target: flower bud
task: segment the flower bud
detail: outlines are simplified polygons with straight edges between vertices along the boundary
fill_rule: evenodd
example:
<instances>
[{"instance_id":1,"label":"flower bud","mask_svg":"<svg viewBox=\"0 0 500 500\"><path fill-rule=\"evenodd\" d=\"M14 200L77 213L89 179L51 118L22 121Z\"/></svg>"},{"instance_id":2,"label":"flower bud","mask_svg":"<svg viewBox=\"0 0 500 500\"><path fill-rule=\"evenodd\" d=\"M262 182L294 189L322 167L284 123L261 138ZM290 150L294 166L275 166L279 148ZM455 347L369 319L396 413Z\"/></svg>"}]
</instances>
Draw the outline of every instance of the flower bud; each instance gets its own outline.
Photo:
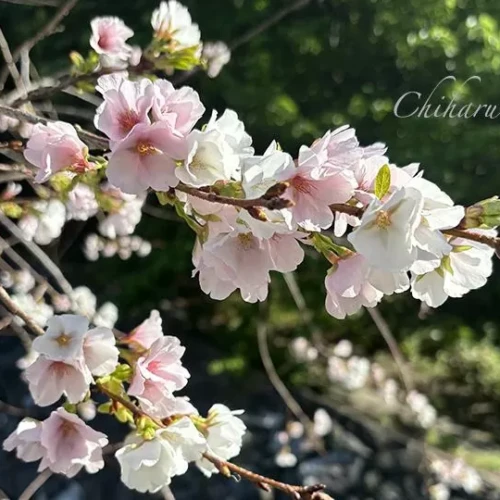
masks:
<instances>
[{"instance_id":1,"label":"flower bud","mask_svg":"<svg viewBox=\"0 0 500 500\"><path fill-rule=\"evenodd\" d=\"M497 195L488 199L480 201L466 209L465 216L465 222L464 227L468 229L471 228L494 228L500 225L500 200Z\"/></svg>"}]
</instances>

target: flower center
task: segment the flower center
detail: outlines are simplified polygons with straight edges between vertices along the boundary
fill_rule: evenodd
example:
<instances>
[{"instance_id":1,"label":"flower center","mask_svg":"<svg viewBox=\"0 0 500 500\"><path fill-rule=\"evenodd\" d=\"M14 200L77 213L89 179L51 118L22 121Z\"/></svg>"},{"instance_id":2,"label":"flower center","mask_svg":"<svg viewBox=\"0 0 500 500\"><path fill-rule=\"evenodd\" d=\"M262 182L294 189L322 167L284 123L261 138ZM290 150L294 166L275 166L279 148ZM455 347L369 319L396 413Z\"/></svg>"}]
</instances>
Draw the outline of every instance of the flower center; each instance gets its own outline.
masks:
<instances>
[{"instance_id":1,"label":"flower center","mask_svg":"<svg viewBox=\"0 0 500 500\"><path fill-rule=\"evenodd\" d=\"M376 222L375 220L377 226L382 229L386 229L387 227L391 226L392 222L391 221L391 215L388 211L380 210L377 214L376 218Z\"/></svg>"},{"instance_id":2,"label":"flower center","mask_svg":"<svg viewBox=\"0 0 500 500\"><path fill-rule=\"evenodd\" d=\"M128 133L139 121L139 117L136 112L131 110L127 110L120 114L118 120L121 132L124 133Z\"/></svg>"},{"instance_id":3,"label":"flower center","mask_svg":"<svg viewBox=\"0 0 500 500\"><path fill-rule=\"evenodd\" d=\"M64 347L68 345L69 344L71 340L71 336L68 335L64 333L63 333L54 339L60 347Z\"/></svg>"},{"instance_id":4,"label":"flower center","mask_svg":"<svg viewBox=\"0 0 500 500\"><path fill-rule=\"evenodd\" d=\"M291 180L291 184L296 191L307 194L311 194L314 189L314 184L307 179L306 179L300 176L296 176Z\"/></svg>"},{"instance_id":5,"label":"flower center","mask_svg":"<svg viewBox=\"0 0 500 500\"><path fill-rule=\"evenodd\" d=\"M151 155L157 154L160 151L156 148L150 143L143 141L137 143L136 147L136 151L142 156Z\"/></svg>"},{"instance_id":6,"label":"flower center","mask_svg":"<svg viewBox=\"0 0 500 500\"><path fill-rule=\"evenodd\" d=\"M238 240L240 244L243 249L248 249L253 246L253 235L250 233L242 233L238 235Z\"/></svg>"},{"instance_id":7,"label":"flower center","mask_svg":"<svg viewBox=\"0 0 500 500\"><path fill-rule=\"evenodd\" d=\"M108 33L104 33L99 36L98 45L98 46L104 50L110 50L112 45L112 40Z\"/></svg>"}]
</instances>

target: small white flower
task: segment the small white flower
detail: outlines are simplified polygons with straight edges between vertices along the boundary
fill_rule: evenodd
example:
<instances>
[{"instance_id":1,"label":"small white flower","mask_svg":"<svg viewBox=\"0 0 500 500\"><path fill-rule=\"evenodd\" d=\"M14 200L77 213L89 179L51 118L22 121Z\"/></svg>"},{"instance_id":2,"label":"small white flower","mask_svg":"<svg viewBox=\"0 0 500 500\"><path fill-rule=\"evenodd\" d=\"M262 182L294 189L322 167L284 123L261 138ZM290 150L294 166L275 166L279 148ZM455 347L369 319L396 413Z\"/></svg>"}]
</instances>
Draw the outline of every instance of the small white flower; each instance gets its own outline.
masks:
<instances>
[{"instance_id":1,"label":"small white flower","mask_svg":"<svg viewBox=\"0 0 500 500\"><path fill-rule=\"evenodd\" d=\"M118 319L118 309L116 305L110 302L106 302L99 308L92 321L96 326L100 326L109 328L113 328Z\"/></svg>"},{"instance_id":2,"label":"small white flower","mask_svg":"<svg viewBox=\"0 0 500 500\"><path fill-rule=\"evenodd\" d=\"M73 311L78 314L85 316L89 319L93 317L96 311L97 300L95 296L89 288L84 286L80 286L72 290L70 297L72 305L71 306Z\"/></svg>"},{"instance_id":3,"label":"small white flower","mask_svg":"<svg viewBox=\"0 0 500 500\"><path fill-rule=\"evenodd\" d=\"M356 250L366 258L370 265L387 271L396 272L408 270L416 258L417 251L414 242L414 235L420 221L420 215L423 203L423 199L421 193L415 189L409 188L400 188L385 202L375 199L370 203L361 220L361 224L348 236L348 240L352 243Z\"/></svg>"},{"instance_id":4,"label":"small white flower","mask_svg":"<svg viewBox=\"0 0 500 500\"><path fill-rule=\"evenodd\" d=\"M232 458L239 454L242 444L242 440L243 436L246 431L246 425L235 415L241 415L243 410L233 411L221 404L215 404L209 411L207 419L207 425L206 438L209 452L225 460ZM197 461L197 465L204 474L209 477L214 473L218 472L217 468L210 462L203 458Z\"/></svg>"},{"instance_id":5,"label":"small white flower","mask_svg":"<svg viewBox=\"0 0 500 500\"><path fill-rule=\"evenodd\" d=\"M171 45L173 51L178 51L200 45L200 33L198 25L193 23L188 9L175 0L170 0L161 2L159 8L155 9L152 14L151 23L157 38L167 40L171 39L174 41Z\"/></svg>"},{"instance_id":6,"label":"small white flower","mask_svg":"<svg viewBox=\"0 0 500 500\"><path fill-rule=\"evenodd\" d=\"M37 244L46 245L60 236L66 219L66 212L64 204L60 201L56 199L52 199L48 201L41 200L32 204L33 208L37 214L28 214L22 217L19 222L19 228L23 231L25 239L29 241L34 240Z\"/></svg>"},{"instance_id":7,"label":"small white flower","mask_svg":"<svg viewBox=\"0 0 500 500\"><path fill-rule=\"evenodd\" d=\"M67 211L66 215L68 220L74 219L83 221L87 220L95 215L99 208L94 192L90 187L85 184L79 183L68 193L68 198L66 202L66 207Z\"/></svg>"},{"instance_id":8,"label":"small white flower","mask_svg":"<svg viewBox=\"0 0 500 500\"><path fill-rule=\"evenodd\" d=\"M177 177L186 184L196 187L211 185L220 180L226 181L230 180L233 174L237 170L239 163L239 158L234 152L230 145L226 142L224 134L216 130L204 130L206 131L193 130L187 138L189 154L187 159L181 167L176 168L175 172Z\"/></svg>"},{"instance_id":9,"label":"small white flower","mask_svg":"<svg viewBox=\"0 0 500 500\"><path fill-rule=\"evenodd\" d=\"M183 418L164 429L159 429L152 440L144 441L137 436L128 439L124 447L117 451L115 455L121 467L121 479L127 487L142 492L149 492L154 493L170 483L173 476L184 474L187 470L189 462L199 459L205 450L206 444L205 440L195 427L189 418Z\"/></svg>"},{"instance_id":10,"label":"small white flower","mask_svg":"<svg viewBox=\"0 0 500 500\"><path fill-rule=\"evenodd\" d=\"M242 121L238 117L237 113L227 108L222 115L217 119L217 112L213 111L211 118L208 123L205 130L216 130L224 134L226 142L232 147L233 151L243 159L254 154L254 148L251 147L252 139L250 135L245 131L245 127Z\"/></svg>"},{"instance_id":11,"label":"small white flower","mask_svg":"<svg viewBox=\"0 0 500 500\"><path fill-rule=\"evenodd\" d=\"M13 294L11 297L14 302L41 327L45 326L49 318L53 316L54 312L52 308L42 300L36 302L32 295L26 294ZM17 316L14 320L18 325L24 325L24 321Z\"/></svg>"},{"instance_id":12,"label":"small white flower","mask_svg":"<svg viewBox=\"0 0 500 500\"><path fill-rule=\"evenodd\" d=\"M492 273L492 263L493 249L483 244L461 238L452 238L449 243L453 249L449 254L438 260L434 270L420 274L412 273L412 293L413 297L422 301L431 307L438 307L444 303L448 297L461 297L471 290L477 289L486 284L488 278Z\"/></svg>"},{"instance_id":13,"label":"small white flower","mask_svg":"<svg viewBox=\"0 0 500 500\"><path fill-rule=\"evenodd\" d=\"M26 269L22 269L15 274L14 279L14 283L13 288L16 293L27 293L31 291L35 287L36 283L34 276Z\"/></svg>"},{"instance_id":14,"label":"small white flower","mask_svg":"<svg viewBox=\"0 0 500 500\"><path fill-rule=\"evenodd\" d=\"M37 337L33 342L33 347L38 353L47 356L50 360L70 362L75 360L81 357L83 345L84 337L88 330L89 324L88 320L82 316L64 314L50 318L47 323L47 329L44 335Z\"/></svg>"},{"instance_id":15,"label":"small white flower","mask_svg":"<svg viewBox=\"0 0 500 500\"><path fill-rule=\"evenodd\" d=\"M208 42L204 43L202 54L207 63L207 73L210 78L214 78L218 76L222 69L231 59L231 52L228 46L223 41L219 41L215 42Z\"/></svg>"}]
</instances>

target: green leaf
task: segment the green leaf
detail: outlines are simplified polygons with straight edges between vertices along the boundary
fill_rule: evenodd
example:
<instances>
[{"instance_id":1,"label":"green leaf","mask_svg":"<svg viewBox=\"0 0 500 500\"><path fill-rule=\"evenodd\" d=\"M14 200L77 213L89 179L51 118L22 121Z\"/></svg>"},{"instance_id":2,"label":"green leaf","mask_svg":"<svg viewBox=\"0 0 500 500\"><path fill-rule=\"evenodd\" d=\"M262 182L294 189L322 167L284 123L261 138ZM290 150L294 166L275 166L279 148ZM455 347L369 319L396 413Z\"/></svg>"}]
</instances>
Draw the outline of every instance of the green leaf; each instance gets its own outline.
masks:
<instances>
[{"instance_id":1,"label":"green leaf","mask_svg":"<svg viewBox=\"0 0 500 500\"><path fill-rule=\"evenodd\" d=\"M389 190L391 182L391 174L389 166L387 165L382 166L378 172L375 181L375 194L377 198L382 199L386 195Z\"/></svg>"}]
</instances>

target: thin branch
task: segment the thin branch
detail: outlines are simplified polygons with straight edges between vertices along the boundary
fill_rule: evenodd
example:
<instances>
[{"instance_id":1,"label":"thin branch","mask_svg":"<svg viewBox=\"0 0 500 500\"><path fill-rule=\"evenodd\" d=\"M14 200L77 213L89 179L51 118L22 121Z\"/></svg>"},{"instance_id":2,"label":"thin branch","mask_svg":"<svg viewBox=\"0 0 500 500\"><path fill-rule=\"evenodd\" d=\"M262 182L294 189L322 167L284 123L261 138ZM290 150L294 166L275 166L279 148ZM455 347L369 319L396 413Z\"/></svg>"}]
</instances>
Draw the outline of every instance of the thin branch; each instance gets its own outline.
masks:
<instances>
[{"instance_id":1,"label":"thin branch","mask_svg":"<svg viewBox=\"0 0 500 500\"><path fill-rule=\"evenodd\" d=\"M23 492L19 498L19 500L30 500L33 496L45 483L53 474L50 469L46 469L38 475L28 486Z\"/></svg>"},{"instance_id":2,"label":"thin branch","mask_svg":"<svg viewBox=\"0 0 500 500\"><path fill-rule=\"evenodd\" d=\"M13 301L5 289L0 285L0 300L11 313L19 317L30 327L32 331L38 335L44 335L44 330L40 326Z\"/></svg>"},{"instance_id":3,"label":"thin branch","mask_svg":"<svg viewBox=\"0 0 500 500\"><path fill-rule=\"evenodd\" d=\"M18 97L11 105L15 107L29 101L44 100L49 98L61 91L78 83L89 81L90 82L97 80L100 76L111 73L116 72L116 69L104 68L88 74L72 75L63 75L56 84L47 86L48 85L42 85L29 91L26 96Z\"/></svg>"},{"instance_id":4,"label":"thin branch","mask_svg":"<svg viewBox=\"0 0 500 500\"><path fill-rule=\"evenodd\" d=\"M451 228L453 229L442 230L442 233L455 237L462 238L481 243L496 249L500 248L500 238L496 237L489 236L484 234L476 233L472 231L468 231L463 229Z\"/></svg>"},{"instance_id":5,"label":"thin branch","mask_svg":"<svg viewBox=\"0 0 500 500\"><path fill-rule=\"evenodd\" d=\"M291 412L302 424L309 438L314 445L318 452L324 451L323 447L315 435L314 430L314 424L306 414L290 392L279 376L273 362L269 351L268 342L268 329L265 317L260 317L257 326L257 331L258 347L262 362L268 377L271 383L286 405ZM261 316L263 311L261 307Z\"/></svg>"},{"instance_id":6,"label":"thin branch","mask_svg":"<svg viewBox=\"0 0 500 500\"><path fill-rule=\"evenodd\" d=\"M45 124L52 121L48 119L37 116L8 106L0 105L0 115L4 115L31 123L35 124L40 123ZM108 140L93 133L87 131L76 125L75 127L77 130L80 137L92 148L105 150L108 149L109 144Z\"/></svg>"},{"instance_id":7,"label":"thin branch","mask_svg":"<svg viewBox=\"0 0 500 500\"><path fill-rule=\"evenodd\" d=\"M325 489L325 485L319 484L308 486L295 486L280 482L260 475L229 462L221 459L216 456L209 453L204 453L203 457L215 465L222 474L228 476L232 473L248 480L253 483L259 485L262 489L262 485L282 491L296 499L309 498L313 494L321 491Z\"/></svg>"},{"instance_id":8,"label":"thin branch","mask_svg":"<svg viewBox=\"0 0 500 500\"><path fill-rule=\"evenodd\" d=\"M0 27L0 50L2 54L6 64L7 71L12 77L17 89L21 91L24 94L26 94L26 89L23 81L17 67L15 63L7 41Z\"/></svg>"},{"instance_id":9,"label":"thin branch","mask_svg":"<svg viewBox=\"0 0 500 500\"><path fill-rule=\"evenodd\" d=\"M55 32L63 18L66 17L79 0L68 0L62 4L52 18L31 38L27 40L15 49L12 55L13 63L17 62L23 50L27 50L28 52L38 43ZM8 68L4 68L0 73L0 88L3 88L9 71Z\"/></svg>"},{"instance_id":10,"label":"thin branch","mask_svg":"<svg viewBox=\"0 0 500 500\"><path fill-rule=\"evenodd\" d=\"M374 323L387 344L395 362L407 394L413 387L413 382L409 372L407 369L407 364L392 333L388 324L383 317L378 309L376 308L366 308Z\"/></svg>"},{"instance_id":11,"label":"thin branch","mask_svg":"<svg viewBox=\"0 0 500 500\"><path fill-rule=\"evenodd\" d=\"M292 206L292 202L278 196L263 197L252 199L241 199L223 196L212 192L207 192L188 186L180 184L174 188L177 190L210 202L230 205L245 209L258 208L260 207L272 210L278 210Z\"/></svg>"},{"instance_id":12,"label":"thin branch","mask_svg":"<svg viewBox=\"0 0 500 500\"><path fill-rule=\"evenodd\" d=\"M251 40L279 22L285 17L291 13L304 7L309 4L311 0L297 0L284 7L259 25L249 30L240 37L233 41L229 46L230 50L234 51L241 46L247 43Z\"/></svg>"},{"instance_id":13,"label":"thin branch","mask_svg":"<svg viewBox=\"0 0 500 500\"><path fill-rule=\"evenodd\" d=\"M270 28L278 23L285 17L291 13L304 7L309 4L311 0L297 0L283 8L258 25L250 28L242 35L231 42L230 42L228 46L231 52L233 52ZM194 75L198 73L202 68L197 67L192 70L183 73L178 77L172 80L175 85L179 85L185 82Z\"/></svg>"},{"instance_id":14,"label":"thin branch","mask_svg":"<svg viewBox=\"0 0 500 500\"><path fill-rule=\"evenodd\" d=\"M12 416L19 417L25 417L29 415L29 413L26 409L16 407L2 401L0 401L0 413L5 413Z\"/></svg>"},{"instance_id":15,"label":"thin branch","mask_svg":"<svg viewBox=\"0 0 500 500\"><path fill-rule=\"evenodd\" d=\"M2 213L0 211L0 222L5 228L9 230L11 234L18 238L23 245L34 255L53 277L56 281L61 289L65 294L70 295L72 291L72 287L59 268L37 244L31 241L27 241L19 227L15 224Z\"/></svg>"}]
</instances>

